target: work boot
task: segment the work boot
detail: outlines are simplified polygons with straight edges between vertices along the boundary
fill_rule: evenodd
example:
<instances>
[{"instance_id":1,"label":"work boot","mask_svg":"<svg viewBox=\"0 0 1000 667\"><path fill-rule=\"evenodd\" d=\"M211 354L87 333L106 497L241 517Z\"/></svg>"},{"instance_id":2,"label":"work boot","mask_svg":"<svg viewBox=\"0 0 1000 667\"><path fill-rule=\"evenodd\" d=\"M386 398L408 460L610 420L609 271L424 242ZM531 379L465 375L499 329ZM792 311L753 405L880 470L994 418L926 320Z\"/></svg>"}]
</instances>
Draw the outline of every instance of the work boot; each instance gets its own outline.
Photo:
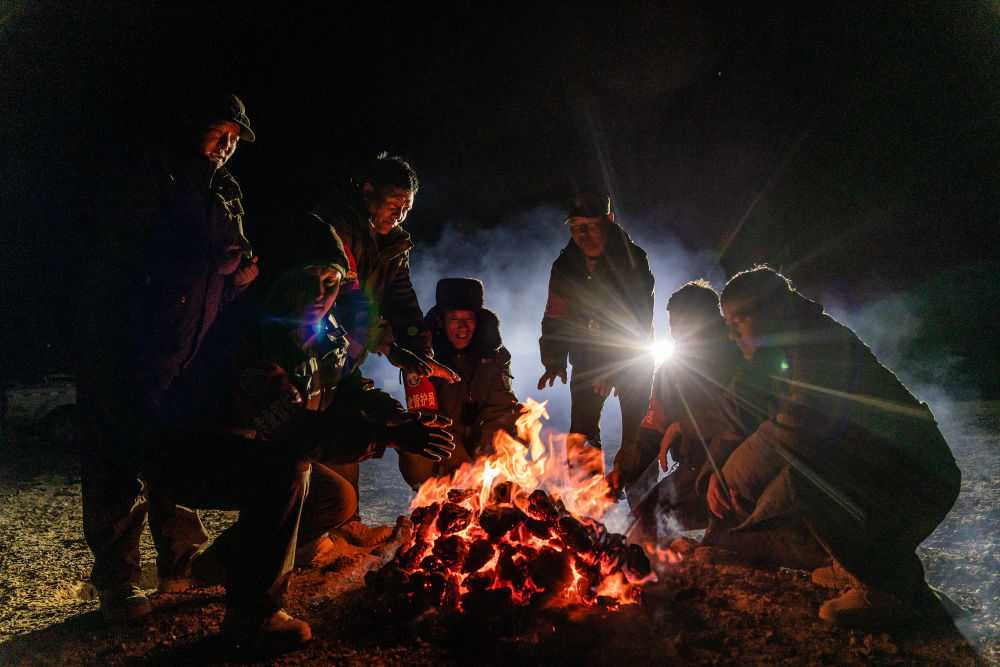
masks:
<instances>
[{"instance_id":1,"label":"work boot","mask_svg":"<svg viewBox=\"0 0 1000 667\"><path fill-rule=\"evenodd\" d=\"M811 579L813 583L825 588L837 590L843 590L849 587L858 587L862 585L856 578L835 560L833 560L830 566L822 567L812 570Z\"/></svg>"},{"instance_id":2,"label":"work boot","mask_svg":"<svg viewBox=\"0 0 1000 667\"><path fill-rule=\"evenodd\" d=\"M245 650L271 653L276 652L285 652L299 647L311 640L311 629L307 623L291 616L282 609L263 617L264 618L228 608L222 626L222 631L234 644Z\"/></svg>"},{"instance_id":3,"label":"work boot","mask_svg":"<svg viewBox=\"0 0 1000 667\"><path fill-rule=\"evenodd\" d=\"M332 539L328 535L324 535L319 538L296 548L294 559L294 567L301 568L316 567L322 564L326 555L335 550L335 545Z\"/></svg>"},{"instance_id":4,"label":"work boot","mask_svg":"<svg viewBox=\"0 0 1000 667\"><path fill-rule=\"evenodd\" d=\"M101 612L107 620L114 622L132 622L151 614L151 606L147 597L137 585L131 584L126 584L98 591Z\"/></svg>"},{"instance_id":5,"label":"work boot","mask_svg":"<svg viewBox=\"0 0 1000 667\"><path fill-rule=\"evenodd\" d=\"M355 520L347 523L337 528L331 532L344 538L347 542L356 546L365 547L372 547L383 543L391 539L393 530L391 526L383 526L369 527L360 521Z\"/></svg>"},{"instance_id":6,"label":"work boot","mask_svg":"<svg viewBox=\"0 0 1000 667\"><path fill-rule=\"evenodd\" d=\"M897 626L905 620L917 617L920 613L922 606L906 604L898 598L882 590L866 586L856 586L848 589L838 597L824 603L819 609L818 615L822 620L842 628L872 631Z\"/></svg>"},{"instance_id":7,"label":"work boot","mask_svg":"<svg viewBox=\"0 0 1000 667\"><path fill-rule=\"evenodd\" d=\"M225 568L216 550L210 547L195 555L183 571L160 577L158 585L159 593L180 593L190 588L201 588L217 586L225 586Z\"/></svg>"}]
</instances>

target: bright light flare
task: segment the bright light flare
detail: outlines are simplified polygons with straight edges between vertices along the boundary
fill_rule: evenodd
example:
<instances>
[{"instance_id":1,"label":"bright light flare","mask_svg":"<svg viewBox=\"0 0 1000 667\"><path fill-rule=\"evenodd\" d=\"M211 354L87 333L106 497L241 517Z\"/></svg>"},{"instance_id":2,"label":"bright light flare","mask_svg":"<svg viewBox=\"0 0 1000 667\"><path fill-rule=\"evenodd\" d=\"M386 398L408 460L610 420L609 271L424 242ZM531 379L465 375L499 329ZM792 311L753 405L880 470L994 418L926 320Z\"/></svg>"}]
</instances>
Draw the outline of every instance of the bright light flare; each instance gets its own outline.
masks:
<instances>
[{"instance_id":1,"label":"bright light flare","mask_svg":"<svg viewBox=\"0 0 1000 667\"><path fill-rule=\"evenodd\" d=\"M662 339L657 341L648 347L649 352L653 355L655 364L658 366L670 357L671 357L674 351L675 345L672 340Z\"/></svg>"}]
</instances>

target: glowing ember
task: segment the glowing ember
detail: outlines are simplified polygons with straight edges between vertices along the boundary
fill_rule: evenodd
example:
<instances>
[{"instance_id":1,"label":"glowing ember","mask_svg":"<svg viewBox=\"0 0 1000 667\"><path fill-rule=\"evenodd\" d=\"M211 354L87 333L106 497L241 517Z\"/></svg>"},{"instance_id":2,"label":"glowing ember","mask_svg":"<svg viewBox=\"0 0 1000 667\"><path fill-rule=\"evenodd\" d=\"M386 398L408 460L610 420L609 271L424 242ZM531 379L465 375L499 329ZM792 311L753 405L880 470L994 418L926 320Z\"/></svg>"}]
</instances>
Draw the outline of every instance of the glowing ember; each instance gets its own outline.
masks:
<instances>
[{"instance_id":1,"label":"glowing ember","mask_svg":"<svg viewBox=\"0 0 1000 667\"><path fill-rule=\"evenodd\" d=\"M616 607L641 601L641 585L654 577L642 547L628 544L622 535L610 533L599 520L611 502L603 475L602 452L582 445L572 436L552 436L543 444L541 418L548 418L544 405L528 399L517 423L518 439L498 430L494 440L496 454L462 466L451 478L429 480L420 488L411 506L414 535L400 547L395 559L368 583L394 589L406 600L461 609L494 605L498 603Z\"/></svg>"}]
</instances>

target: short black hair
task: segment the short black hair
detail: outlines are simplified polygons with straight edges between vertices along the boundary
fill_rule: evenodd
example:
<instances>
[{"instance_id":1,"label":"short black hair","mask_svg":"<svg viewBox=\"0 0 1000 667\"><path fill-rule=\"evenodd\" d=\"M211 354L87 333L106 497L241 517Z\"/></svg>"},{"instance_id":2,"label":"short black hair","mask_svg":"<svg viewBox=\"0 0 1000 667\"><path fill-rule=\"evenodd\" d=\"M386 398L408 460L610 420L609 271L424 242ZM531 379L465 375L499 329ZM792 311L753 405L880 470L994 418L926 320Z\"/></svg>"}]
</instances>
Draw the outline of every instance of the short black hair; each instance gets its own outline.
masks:
<instances>
[{"instance_id":1,"label":"short black hair","mask_svg":"<svg viewBox=\"0 0 1000 667\"><path fill-rule=\"evenodd\" d=\"M701 317L721 316L719 295L708 281L703 279L698 279L687 283L673 293L668 300L667 305L668 312L679 313L691 313Z\"/></svg>"},{"instance_id":2,"label":"short black hair","mask_svg":"<svg viewBox=\"0 0 1000 667\"><path fill-rule=\"evenodd\" d=\"M389 156L388 152L382 152L371 162L365 167L358 180L361 184L368 183L377 188L386 185L402 188L414 195L418 192L419 182L413 169L405 160L398 156Z\"/></svg>"},{"instance_id":3,"label":"short black hair","mask_svg":"<svg viewBox=\"0 0 1000 667\"><path fill-rule=\"evenodd\" d=\"M728 281L721 294L721 302L727 304L739 314L777 317L787 312L792 298L797 293L789 279L778 271L767 265L761 264L736 274Z\"/></svg>"}]
</instances>

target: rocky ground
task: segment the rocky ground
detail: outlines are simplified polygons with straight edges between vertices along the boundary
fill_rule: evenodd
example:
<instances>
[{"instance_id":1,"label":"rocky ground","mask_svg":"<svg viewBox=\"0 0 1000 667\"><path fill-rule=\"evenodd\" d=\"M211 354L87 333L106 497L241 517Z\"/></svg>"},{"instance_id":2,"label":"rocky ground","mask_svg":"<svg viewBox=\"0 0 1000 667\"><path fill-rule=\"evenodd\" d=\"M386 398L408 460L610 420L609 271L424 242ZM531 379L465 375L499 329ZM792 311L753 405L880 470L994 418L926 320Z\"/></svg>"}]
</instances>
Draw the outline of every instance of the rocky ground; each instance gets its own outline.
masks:
<instances>
[{"instance_id":1,"label":"rocky ground","mask_svg":"<svg viewBox=\"0 0 1000 667\"><path fill-rule=\"evenodd\" d=\"M5 463L0 474L0 664L341 664L635 664L648 661L759 664L1000 664L1000 451L1000 402L971 402L952 406L945 416L936 411L963 472L962 492L951 514L919 549L929 580L962 608L954 623L929 623L873 634L832 629L816 617L816 607L831 594L810 584L808 574L785 570L765 570L688 558L661 571L659 582L646 588L644 604L615 611L529 609L521 613L454 614L434 611L415 615L393 614L374 601L371 590L362 586L364 573L392 556L387 547L371 553L340 543L319 567L297 571L292 581L290 610L310 623L315 638L306 648L285 656L248 655L233 651L216 637L224 608L221 588L176 595L154 594L152 617L135 627L108 627L99 616L93 588L86 580L91 560L81 532L79 472L70 453L50 451L27 434L7 431L1 454ZM385 462L363 466L367 521L389 523L404 510L409 494L393 472L394 458L391 453ZM233 518L231 513L205 512L206 525L215 532ZM151 562L146 561L144 587L156 587ZM150 560L151 545L145 544L144 555Z\"/></svg>"}]
</instances>

